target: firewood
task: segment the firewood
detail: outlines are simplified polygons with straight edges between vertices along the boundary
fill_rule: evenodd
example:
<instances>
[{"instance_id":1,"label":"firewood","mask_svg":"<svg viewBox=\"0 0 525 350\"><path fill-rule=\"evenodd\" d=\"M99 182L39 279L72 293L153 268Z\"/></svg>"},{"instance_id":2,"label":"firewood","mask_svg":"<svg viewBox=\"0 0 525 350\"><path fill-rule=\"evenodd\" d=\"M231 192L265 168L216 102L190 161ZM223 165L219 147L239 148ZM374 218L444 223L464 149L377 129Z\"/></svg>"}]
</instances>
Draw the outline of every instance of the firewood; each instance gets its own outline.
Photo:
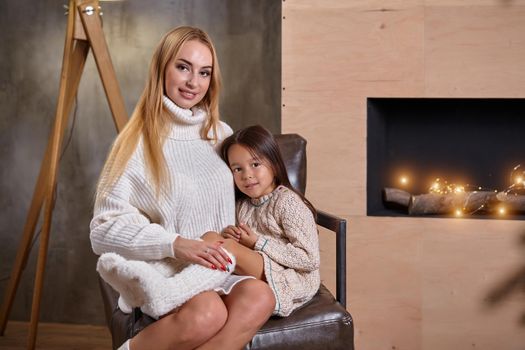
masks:
<instances>
[{"instance_id":1,"label":"firewood","mask_svg":"<svg viewBox=\"0 0 525 350\"><path fill-rule=\"evenodd\" d=\"M411 195L409 192L396 188L384 188L383 191L383 199L385 202L398 204L404 207L408 207L410 200Z\"/></svg>"},{"instance_id":2,"label":"firewood","mask_svg":"<svg viewBox=\"0 0 525 350\"><path fill-rule=\"evenodd\" d=\"M505 192L501 192L496 195L497 200L500 201L505 208L510 211L521 212L525 212L525 195L519 194L506 194Z\"/></svg>"},{"instance_id":3,"label":"firewood","mask_svg":"<svg viewBox=\"0 0 525 350\"><path fill-rule=\"evenodd\" d=\"M496 198L496 193L488 191L471 191L465 192L442 194L437 194L433 193L417 195L412 195L408 208L409 215L447 214L449 214L459 209L466 213L470 213L484 207L492 206Z\"/></svg>"}]
</instances>

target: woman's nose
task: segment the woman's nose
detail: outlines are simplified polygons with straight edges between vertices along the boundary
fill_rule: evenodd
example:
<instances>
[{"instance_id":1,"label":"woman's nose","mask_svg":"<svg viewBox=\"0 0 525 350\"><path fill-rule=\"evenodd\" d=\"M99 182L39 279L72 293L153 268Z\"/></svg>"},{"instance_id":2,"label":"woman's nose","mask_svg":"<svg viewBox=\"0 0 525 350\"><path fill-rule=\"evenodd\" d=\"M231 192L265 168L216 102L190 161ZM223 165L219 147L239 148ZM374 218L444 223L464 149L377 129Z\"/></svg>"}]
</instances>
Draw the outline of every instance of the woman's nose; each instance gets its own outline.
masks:
<instances>
[{"instance_id":1,"label":"woman's nose","mask_svg":"<svg viewBox=\"0 0 525 350\"><path fill-rule=\"evenodd\" d=\"M190 74L186 83L188 87L196 87L197 83L197 79L196 74Z\"/></svg>"}]
</instances>

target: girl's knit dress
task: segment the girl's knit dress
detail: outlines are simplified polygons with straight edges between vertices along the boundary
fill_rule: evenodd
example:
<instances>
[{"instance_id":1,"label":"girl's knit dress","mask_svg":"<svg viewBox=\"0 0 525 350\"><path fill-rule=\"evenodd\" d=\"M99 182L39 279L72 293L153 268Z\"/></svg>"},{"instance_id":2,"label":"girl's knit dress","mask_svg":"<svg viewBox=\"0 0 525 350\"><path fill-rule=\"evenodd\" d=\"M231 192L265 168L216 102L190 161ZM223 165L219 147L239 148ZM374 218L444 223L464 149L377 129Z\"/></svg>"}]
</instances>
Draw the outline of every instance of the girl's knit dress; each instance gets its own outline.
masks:
<instances>
[{"instance_id":1,"label":"girl's knit dress","mask_svg":"<svg viewBox=\"0 0 525 350\"><path fill-rule=\"evenodd\" d=\"M273 291L276 299L274 314L281 316L288 316L291 312L311 299L318 290L320 283L320 275L319 271L320 259L318 233L316 222L310 210L296 193L283 186L278 186L272 193L257 199L247 199L240 201L237 205L237 219L239 223L245 223L259 236L254 248L264 257L264 271L267 282Z\"/></svg>"},{"instance_id":2,"label":"girl's knit dress","mask_svg":"<svg viewBox=\"0 0 525 350\"><path fill-rule=\"evenodd\" d=\"M164 107L174 119L163 147L171 186L158 197L146 171L142 141L137 147L122 175L109 192L98 196L95 204L94 215L90 225L90 238L95 254L111 253L99 262L98 268L104 278L121 293L119 305L124 309L144 301L143 298L154 298L153 292L147 295L135 295L133 288L128 288L127 279L135 281L137 277L156 276L147 270L154 268L158 277L171 277L189 267L174 256L173 241L179 236L190 239L197 239L208 231L220 232L227 226L235 223L235 206L233 177L230 170L217 153L217 148L221 141L233 132L229 126L221 122L218 129L218 144L202 139L201 130L208 116L203 110L183 110L167 98L163 98ZM196 286L207 289L214 289L223 277L217 278L218 272L202 267L206 273L193 273L192 278L177 280L179 295L190 295L193 291L187 289ZM165 311L166 306L159 307L155 304L143 311L155 317ZM128 298L136 300L122 300L122 296L128 292ZM141 284L147 284L147 280L140 280ZM157 284L157 289L165 285ZM180 297L175 304L180 303Z\"/></svg>"}]
</instances>

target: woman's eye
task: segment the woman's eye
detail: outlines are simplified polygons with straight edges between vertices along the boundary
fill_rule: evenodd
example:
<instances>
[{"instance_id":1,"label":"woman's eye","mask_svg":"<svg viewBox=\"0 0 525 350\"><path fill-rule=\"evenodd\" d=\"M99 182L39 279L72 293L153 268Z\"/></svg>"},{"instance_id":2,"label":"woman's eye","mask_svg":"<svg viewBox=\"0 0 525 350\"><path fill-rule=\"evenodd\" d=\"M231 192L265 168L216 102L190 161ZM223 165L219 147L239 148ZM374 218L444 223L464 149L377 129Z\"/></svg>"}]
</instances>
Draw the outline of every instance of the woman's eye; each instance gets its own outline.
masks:
<instances>
[{"instance_id":1,"label":"woman's eye","mask_svg":"<svg viewBox=\"0 0 525 350\"><path fill-rule=\"evenodd\" d=\"M185 65L177 65L177 69L181 70L182 71L187 71L190 69Z\"/></svg>"},{"instance_id":2,"label":"woman's eye","mask_svg":"<svg viewBox=\"0 0 525 350\"><path fill-rule=\"evenodd\" d=\"M202 71L201 74L201 76L205 77L209 77L211 74L211 72L209 71Z\"/></svg>"}]
</instances>

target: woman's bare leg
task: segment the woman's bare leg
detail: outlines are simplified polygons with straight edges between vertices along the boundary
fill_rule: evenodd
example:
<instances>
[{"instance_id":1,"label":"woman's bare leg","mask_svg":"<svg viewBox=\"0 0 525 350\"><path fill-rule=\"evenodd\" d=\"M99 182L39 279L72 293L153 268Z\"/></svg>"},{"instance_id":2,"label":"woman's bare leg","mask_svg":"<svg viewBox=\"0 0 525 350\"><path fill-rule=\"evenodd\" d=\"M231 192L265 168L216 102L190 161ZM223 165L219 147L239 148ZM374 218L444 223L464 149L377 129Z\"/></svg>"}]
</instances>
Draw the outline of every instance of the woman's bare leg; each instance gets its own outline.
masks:
<instances>
[{"instance_id":1,"label":"woman's bare leg","mask_svg":"<svg viewBox=\"0 0 525 350\"><path fill-rule=\"evenodd\" d=\"M224 303L228 311L228 318L223 328L213 337L196 349L201 350L207 350L226 349L237 350L241 349L252 339L255 334L271 315L275 306L275 299L273 293L266 282L253 279L249 279L241 282L234 287L229 295L223 297Z\"/></svg>"},{"instance_id":2,"label":"woman's bare leg","mask_svg":"<svg viewBox=\"0 0 525 350\"><path fill-rule=\"evenodd\" d=\"M214 336L224 326L227 319L227 310L223 301L219 295L215 292L210 291L199 294L180 307L178 311L167 315L147 327L137 335L131 339L130 346L130 350L157 349L175 349L180 350L193 349L202 344Z\"/></svg>"},{"instance_id":3,"label":"woman's bare leg","mask_svg":"<svg viewBox=\"0 0 525 350\"><path fill-rule=\"evenodd\" d=\"M224 241L222 246L236 257L236 264L235 273L239 275L248 275L264 281L266 280L264 274L264 264L263 257L258 252L246 247L232 239L226 239L215 232L206 232L201 238L208 242Z\"/></svg>"}]
</instances>

